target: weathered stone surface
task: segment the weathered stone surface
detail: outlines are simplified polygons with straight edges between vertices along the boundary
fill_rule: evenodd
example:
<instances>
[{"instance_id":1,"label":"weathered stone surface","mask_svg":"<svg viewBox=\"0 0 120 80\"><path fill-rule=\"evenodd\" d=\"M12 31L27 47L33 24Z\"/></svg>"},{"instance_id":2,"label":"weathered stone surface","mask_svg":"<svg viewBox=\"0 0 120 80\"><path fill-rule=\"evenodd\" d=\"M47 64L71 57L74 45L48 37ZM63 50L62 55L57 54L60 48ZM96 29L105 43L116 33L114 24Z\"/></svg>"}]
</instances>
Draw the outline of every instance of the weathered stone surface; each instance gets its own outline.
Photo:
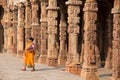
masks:
<instances>
[{"instance_id":1,"label":"weathered stone surface","mask_svg":"<svg viewBox=\"0 0 120 80\"><path fill-rule=\"evenodd\" d=\"M32 22L31 26L32 26L31 32L31 36L34 38L34 42L36 46L36 49L38 49L38 43L37 45L38 41L39 35L38 37L39 33L39 26L40 28L39 23L39 19L38 15L40 14L38 14L39 8L39 4L38 0L33 0L31 1L32 13Z\"/></svg>"},{"instance_id":2,"label":"weathered stone surface","mask_svg":"<svg viewBox=\"0 0 120 80\"><path fill-rule=\"evenodd\" d=\"M25 11L25 7L23 3L19 3L18 6L18 20L17 33L17 53L19 54L23 54L24 46L24 33L25 19L25 14L24 16Z\"/></svg>"},{"instance_id":3,"label":"weathered stone surface","mask_svg":"<svg viewBox=\"0 0 120 80\"><path fill-rule=\"evenodd\" d=\"M44 0L42 1L41 2L41 20L40 18L41 25L41 29L40 33L41 37L40 52L39 62L42 64L46 64L47 54L47 47L48 41L47 43L48 38L47 31L48 27L47 26L47 10L46 10L48 2Z\"/></svg>"},{"instance_id":4,"label":"weathered stone surface","mask_svg":"<svg viewBox=\"0 0 120 80\"><path fill-rule=\"evenodd\" d=\"M49 3L47 4L49 4L47 8L48 12L48 51L47 60L47 64L51 66L57 66L58 64L58 57L57 42L57 32L58 34L57 29L58 29L57 26L57 20L58 14L57 13L58 9L57 4L57 0L49 0Z\"/></svg>"},{"instance_id":5,"label":"weathered stone surface","mask_svg":"<svg viewBox=\"0 0 120 80\"><path fill-rule=\"evenodd\" d=\"M31 13L32 15L31 4L29 1L26 1L25 4L26 9L25 10L25 41L26 43L28 39L31 35L31 28L32 28L31 24L32 20L31 21L32 16Z\"/></svg>"}]
</instances>

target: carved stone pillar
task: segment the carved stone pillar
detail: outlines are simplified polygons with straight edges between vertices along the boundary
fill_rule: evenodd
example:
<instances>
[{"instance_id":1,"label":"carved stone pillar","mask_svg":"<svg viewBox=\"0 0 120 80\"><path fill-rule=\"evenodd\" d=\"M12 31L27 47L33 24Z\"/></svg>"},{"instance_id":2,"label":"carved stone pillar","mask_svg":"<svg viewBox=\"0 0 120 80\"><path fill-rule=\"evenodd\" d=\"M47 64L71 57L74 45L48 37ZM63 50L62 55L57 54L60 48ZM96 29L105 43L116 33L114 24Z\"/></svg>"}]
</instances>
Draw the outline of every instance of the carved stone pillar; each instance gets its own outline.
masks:
<instances>
[{"instance_id":1,"label":"carved stone pillar","mask_svg":"<svg viewBox=\"0 0 120 80\"><path fill-rule=\"evenodd\" d=\"M32 2L31 0L32 8L32 28L31 33L32 31L31 35L34 39L34 42L36 46L36 49L38 49L38 43L37 45L38 41L39 33L38 35L39 31L39 18L38 14L39 6L39 1L37 0L33 0Z\"/></svg>"},{"instance_id":2,"label":"carved stone pillar","mask_svg":"<svg viewBox=\"0 0 120 80\"><path fill-rule=\"evenodd\" d=\"M13 18L13 13L11 7L10 9L10 5L9 8L7 16L8 20L7 25L8 29L7 27L7 36L8 34L7 38L8 36L7 41L8 39L7 45L7 49L8 53L11 53L12 51L13 39L12 41L13 34L13 30L12 26L13 26L12 22Z\"/></svg>"},{"instance_id":3,"label":"carved stone pillar","mask_svg":"<svg viewBox=\"0 0 120 80\"><path fill-rule=\"evenodd\" d=\"M109 13L107 21L108 23L107 22L108 27L107 34L108 39L107 37L108 41L108 45L107 49L108 47L107 51L107 55L105 64L105 68L111 69L112 67L111 63L112 65L112 27L113 29L112 24L112 17L111 13Z\"/></svg>"},{"instance_id":4,"label":"carved stone pillar","mask_svg":"<svg viewBox=\"0 0 120 80\"><path fill-rule=\"evenodd\" d=\"M60 20L61 19L60 21L60 26L59 24L60 28L59 38L60 36L59 40L60 38L60 47L58 59L58 65L62 65L60 66L65 65L67 58L67 54L66 54L67 52L66 39L67 24L66 23L65 16L64 7L62 7L64 5L61 5L61 9L60 8L61 16Z\"/></svg>"},{"instance_id":5,"label":"carved stone pillar","mask_svg":"<svg viewBox=\"0 0 120 80\"><path fill-rule=\"evenodd\" d=\"M18 54L22 54L24 49L24 33L25 19L25 7L23 3L19 3L18 6L18 20L17 33L17 52Z\"/></svg>"},{"instance_id":6,"label":"carved stone pillar","mask_svg":"<svg viewBox=\"0 0 120 80\"><path fill-rule=\"evenodd\" d=\"M66 2L66 5L68 5L68 27L69 41L69 42L68 57L66 65L66 71L79 75L80 75L81 65L80 64L79 57L80 55L78 53L78 36L80 28L79 23L80 23L80 19L79 15L80 11L80 5L82 4L81 0L70 0Z\"/></svg>"},{"instance_id":7,"label":"carved stone pillar","mask_svg":"<svg viewBox=\"0 0 120 80\"><path fill-rule=\"evenodd\" d=\"M84 62L82 67L81 76L82 77L86 80L99 80L98 78L98 74L97 70L96 61L95 57L96 57L97 39L97 35L96 34L97 30L96 29L97 13L98 9L96 0L86 0L85 5L83 11L84 9L84 24L85 22L84 27Z\"/></svg>"},{"instance_id":8,"label":"carved stone pillar","mask_svg":"<svg viewBox=\"0 0 120 80\"><path fill-rule=\"evenodd\" d=\"M7 50L7 40L8 42L7 37L8 39L7 35L8 37L7 32L7 27L5 27L6 26L8 26L4 24L4 49L3 52L4 54Z\"/></svg>"},{"instance_id":9,"label":"carved stone pillar","mask_svg":"<svg viewBox=\"0 0 120 80\"><path fill-rule=\"evenodd\" d=\"M13 8L13 44L12 51L15 55L17 52L17 29L18 21L17 23L18 19L18 8L19 7L15 6Z\"/></svg>"},{"instance_id":10,"label":"carved stone pillar","mask_svg":"<svg viewBox=\"0 0 120 80\"><path fill-rule=\"evenodd\" d=\"M4 47L3 52L4 53L8 52L7 51L7 43L8 39L7 41L8 36L7 38L8 34L7 36L7 30L8 26L7 25L9 20L8 19L8 15L7 17L8 13L8 10L9 12L8 6L4 6L5 11L4 9L4 15L2 20L1 21L2 24L4 29L4 44L3 49Z\"/></svg>"},{"instance_id":11,"label":"carved stone pillar","mask_svg":"<svg viewBox=\"0 0 120 80\"><path fill-rule=\"evenodd\" d=\"M113 17L113 63L112 61L113 67L113 72L111 80L120 80L120 0L114 0L114 8L112 9Z\"/></svg>"},{"instance_id":12,"label":"carved stone pillar","mask_svg":"<svg viewBox=\"0 0 120 80\"><path fill-rule=\"evenodd\" d=\"M32 11L31 10L31 3L28 1L26 1L25 4L26 9L25 10L25 41L26 43L28 39L31 35L31 20L32 22L31 17L32 19L31 15Z\"/></svg>"},{"instance_id":13,"label":"carved stone pillar","mask_svg":"<svg viewBox=\"0 0 120 80\"><path fill-rule=\"evenodd\" d=\"M58 11L59 7L57 7L57 0L49 0L48 7L47 6L48 14L48 49L47 64L50 66L57 66L58 64L58 57L57 44L57 40L56 36L57 38L58 28L57 19L58 15Z\"/></svg>"},{"instance_id":14,"label":"carved stone pillar","mask_svg":"<svg viewBox=\"0 0 120 80\"><path fill-rule=\"evenodd\" d=\"M46 63L47 53L47 38L48 40L47 31L47 12L46 7L47 9L48 0L41 0L41 20L40 18L41 26L41 34L40 32L41 38L41 42L40 46L41 44L40 56L39 61L41 64L45 64Z\"/></svg>"}]
</instances>

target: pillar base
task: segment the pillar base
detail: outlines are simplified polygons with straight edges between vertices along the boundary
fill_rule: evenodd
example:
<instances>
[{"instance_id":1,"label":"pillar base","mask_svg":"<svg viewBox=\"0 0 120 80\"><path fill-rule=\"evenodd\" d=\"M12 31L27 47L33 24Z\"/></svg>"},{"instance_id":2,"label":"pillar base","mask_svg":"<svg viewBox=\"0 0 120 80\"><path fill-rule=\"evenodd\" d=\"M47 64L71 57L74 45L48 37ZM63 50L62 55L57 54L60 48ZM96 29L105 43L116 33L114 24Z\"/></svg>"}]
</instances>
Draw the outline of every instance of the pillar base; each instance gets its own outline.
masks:
<instances>
[{"instance_id":1,"label":"pillar base","mask_svg":"<svg viewBox=\"0 0 120 80\"><path fill-rule=\"evenodd\" d=\"M112 62L108 60L106 60L105 64L105 68L110 69L112 69L112 64L111 66Z\"/></svg>"},{"instance_id":2,"label":"pillar base","mask_svg":"<svg viewBox=\"0 0 120 80\"><path fill-rule=\"evenodd\" d=\"M58 59L56 58L47 58L47 61L46 62L48 66L52 66L57 67L58 65Z\"/></svg>"},{"instance_id":3,"label":"pillar base","mask_svg":"<svg viewBox=\"0 0 120 80\"><path fill-rule=\"evenodd\" d=\"M80 63L69 63L71 64L66 64L66 71L69 72L73 74L80 75L81 71L81 67Z\"/></svg>"},{"instance_id":4,"label":"pillar base","mask_svg":"<svg viewBox=\"0 0 120 80\"><path fill-rule=\"evenodd\" d=\"M81 71L81 77L82 77L86 80L99 80L98 76L97 67L83 67Z\"/></svg>"},{"instance_id":5,"label":"pillar base","mask_svg":"<svg viewBox=\"0 0 120 80\"><path fill-rule=\"evenodd\" d=\"M40 55L39 62L39 63L44 64L46 64L46 55Z\"/></svg>"},{"instance_id":6,"label":"pillar base","mask_svg":"<svg viewBox=\"0 0 120 80\"><path fill-rule=\"evenodd\" d=\"M120 80L120 78L118 78L110 77L110 80Z\"/></svg>"},{"instance_id":7,"label":"pillar base","mask_svg":"<svg viewBox=\"0 0 120 80\"><path fill-rule=\"evenodd\" d=\"M67 58L65 54L60 54L58 58L58 65L61 66L65 65Z\"/></svg>"},{"instance_id":8,"label":"pillar base","mask_svg":"<svg viewBox=\"0 0 120 80\"><path fill-rule=\"evenodd\" d=\"M18 51L17 53L17 57L23 58L21 57L23 57L24 51Z\"/></svg>"}]
</instances>

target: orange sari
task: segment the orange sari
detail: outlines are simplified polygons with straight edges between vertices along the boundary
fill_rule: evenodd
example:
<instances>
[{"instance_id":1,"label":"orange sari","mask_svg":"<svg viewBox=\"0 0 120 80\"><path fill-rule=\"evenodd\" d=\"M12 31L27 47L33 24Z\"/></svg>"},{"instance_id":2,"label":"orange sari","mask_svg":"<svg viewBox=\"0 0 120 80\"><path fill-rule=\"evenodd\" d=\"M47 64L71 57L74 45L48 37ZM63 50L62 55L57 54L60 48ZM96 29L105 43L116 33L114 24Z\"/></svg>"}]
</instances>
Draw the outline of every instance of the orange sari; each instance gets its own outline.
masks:
<instances>
[{"instance_id":1,"label":"orange sari","mask_svg":"<svg viewBox=\"0 0 120 80\"><path fill-rule=\"evenodd\" d=\"M32 42L28 42L26 45L25 50L25 54L24 61L25 65L29 67L33 67L34 65L34 54L35 54L34 50L30 51L31 50L28 50L31 46L33 43Z\"/></svg>"}]
</instances>

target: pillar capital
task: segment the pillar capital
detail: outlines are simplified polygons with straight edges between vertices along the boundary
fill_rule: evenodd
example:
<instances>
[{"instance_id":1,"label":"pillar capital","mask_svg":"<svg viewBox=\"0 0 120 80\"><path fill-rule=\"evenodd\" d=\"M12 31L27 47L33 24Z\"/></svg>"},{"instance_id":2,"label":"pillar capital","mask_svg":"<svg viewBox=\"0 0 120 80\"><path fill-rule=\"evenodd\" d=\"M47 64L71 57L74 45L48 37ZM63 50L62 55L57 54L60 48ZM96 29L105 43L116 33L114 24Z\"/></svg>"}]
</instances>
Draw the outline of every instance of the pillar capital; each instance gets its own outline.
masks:
<instances>
[{"instance_id":1,"label":"pillar capital","mask_svg":"<svg viewBox=\"0 0 120 80\"><path fill-rule=\"evenodd\" d=\"M50 7L50 6L45 9L50 10L56 11L60 9L59 7Z\"/></svg>"},{"instance_id":2,"label":"pillar capital","mask_svg":"<svg viewBox=\"0 0 120 80\"><path fill-rule=\"evenodd\" d=\"M66 2L66 5L78 5L78 6L82 4L82 1L80 0L70 0Z\"/></svg>"},{"instance_id":3,"label":"pillar capital","mask_svg":"<svg viewBox=\"0 0 120 80\"><path fill-rule=\"evenodd\" d=\"M40 0L40 2L48 2L48 0Z\"/></svg>"},{"instance_id":4,"label":"pillar capital","mask_svg":"<svg viewBox=\"0 0 120 80\"><path fill-rule=\"evenodd\" d=\"M25 1L25 6L31 6L31 3L29 1Z\"/></svg>"},{"instance_id":5,"label":"pillar capital","mask_svg":"<svg viewBox=\"0 0 120 80\"><path fill-rule=\"evenodd\" d=\"M31 4L34 5L35 5L39 4L39 0L31 0Z\"/></svg>"},{"instance_id":6,"label":"pillar capital","mask_svg":"<svg viewBox=\"0 0 120 80\"><path fill-rule=\"evenodd\" d=\"M86 0L85 6L83 10L84 11L91 11L94 12L92 11L97 12L98 11L97 2L87 2Z\"/></svg>"},{"instance_id":7,"label":"pillar capital","mask_svg":"<svg viewBox=\"0 0 120 80\"><path fill-rule=\"evenodd\" d=\"M119 14L120 12L120 7L116 7L112 9L112 14Z\"/></svg>"},{"instance_id":8,"label":"pillar capital","mask_svg":"<svg viewBox=\"0 0 120 80\"><path fill-rule=\"evenodd\" d=\"M47 10L56 10L54 11L59 10L59 7L57 7L57 0L49 0L49 1L48 5Z\"/></svg>"},{"instance_id":9,"label":"pillar capital","mask_svg":"<svg viewBox=\"0 0 120 80\"><path fill-rule=\"evenodd\" d=\"M19 9L20 8L25 7L24 3L20 2L21 3L17 3L16 7L17 5Z\"/></svg>"}]
</instances>

